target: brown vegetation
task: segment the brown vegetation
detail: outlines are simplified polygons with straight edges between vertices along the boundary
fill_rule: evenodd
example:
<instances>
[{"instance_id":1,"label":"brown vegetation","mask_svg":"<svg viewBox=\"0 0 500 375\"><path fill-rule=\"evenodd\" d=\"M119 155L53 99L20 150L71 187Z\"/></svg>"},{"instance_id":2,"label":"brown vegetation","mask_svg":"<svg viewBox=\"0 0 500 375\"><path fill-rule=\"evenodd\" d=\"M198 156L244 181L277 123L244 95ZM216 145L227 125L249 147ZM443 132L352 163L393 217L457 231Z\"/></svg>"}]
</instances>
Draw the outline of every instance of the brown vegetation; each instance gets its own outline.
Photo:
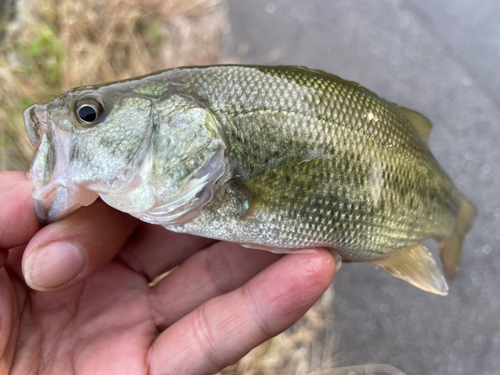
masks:
<instances>
[{"instance_id":1,"label":"brown vegetation","mask_svg":"<svg viewBox=\"0 0 500 375\"><path fill-rule=\"evenodd\" d=\"M0 169L27 169L33 150L25 135L22 117L23 109L35 102L48 101L70 88L82 85L102 83L145 74L175 66L213 64L219 62L221 36L226 30L225 10L219 0L137 0L113 0L105 2L94 0L73 1L55 0L34 0L31 9L19 8L16 22L9 26L7 36L0 46Z\"/></svg>"}]
</instances>

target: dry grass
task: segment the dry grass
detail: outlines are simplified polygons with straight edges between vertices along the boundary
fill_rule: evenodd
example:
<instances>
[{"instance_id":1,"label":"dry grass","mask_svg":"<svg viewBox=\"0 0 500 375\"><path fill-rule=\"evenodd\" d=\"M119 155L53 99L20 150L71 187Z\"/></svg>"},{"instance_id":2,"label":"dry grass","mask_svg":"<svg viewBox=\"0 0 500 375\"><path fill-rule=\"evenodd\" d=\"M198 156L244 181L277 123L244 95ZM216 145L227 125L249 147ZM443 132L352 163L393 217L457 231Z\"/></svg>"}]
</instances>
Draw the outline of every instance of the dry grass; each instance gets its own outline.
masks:
<instances>
[{"instance_id":1,"label":"dry grass","mask_svg":"<svg viewBox=\"0 0 500 375\"><path fill-rule=\"evenodd\" d=\"M226 11L220 0L113 0L105 2L94 0L34 0L31 9L19 8L18 21L10 26L6 38L0 46L0 170L27 169L34 150L30 144L25 133L22 117L23 109L35 102L44 102L75 86L100 83L141 75L175 66L221 63L220 39L227 30ZM332 309L333 287L320 301L290 330L256 348L237 364L222 371L222 375L304 374L333 367L335 347L332 331L325 331L325 327L333 327Z\"/></svg>"},{"instance_id":2,"label":"dry grass","mask_svg":"<svg viewBox=\"0 0 500 375\"><path fill-rule=\"evenodd\" d=\"M33 151L25 135L22 119L22 109L35 102L50 100L70 88L81 85L107 82L140 75L175 66L213 64L219 62L221 36L226 30L225 10L220 0L113 0L104 2L95 0L72 1L64 0L34 0L31 9L19 8L18 21L11 25L6 39L0 47L0 169L26 169Z\"/></svg>"}]
</instances>

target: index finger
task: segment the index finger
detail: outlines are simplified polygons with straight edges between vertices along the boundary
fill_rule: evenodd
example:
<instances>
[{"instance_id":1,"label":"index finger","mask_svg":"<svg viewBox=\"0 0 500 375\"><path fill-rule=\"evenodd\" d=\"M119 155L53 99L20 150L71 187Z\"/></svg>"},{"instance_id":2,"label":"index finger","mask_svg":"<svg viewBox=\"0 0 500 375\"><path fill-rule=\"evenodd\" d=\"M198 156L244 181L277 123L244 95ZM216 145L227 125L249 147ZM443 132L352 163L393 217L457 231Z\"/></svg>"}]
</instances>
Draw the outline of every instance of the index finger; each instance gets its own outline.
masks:
<instances>
[{"instance_id":1,"label":"index finger","mask_svg":"<svg viewBox=\"0 0 500 375\"><path fill-rule=\"evenodd\" d=\"M256 346L283 331L297 321L319 298L332 282L335 270L335 262L331 254L319 248L317 253L295 254L287 255L271 265L241 287L229 293L213 298L179 320L159 335L149 349L148 358L151 374L212 374L235 362Z\"/></svg>"},{"instance_id":2,"label":"index finger","mask_svg":"<svg viewBox=\"0 0 500 375\"><path fill-rule=\"evenodd\" d=\"M33 186L27 177L26 172L0 172L0 248L4 249L8 249L27 244L30 240L41 227L34 213L32 193Z\"/></svg>"}]
</instances>

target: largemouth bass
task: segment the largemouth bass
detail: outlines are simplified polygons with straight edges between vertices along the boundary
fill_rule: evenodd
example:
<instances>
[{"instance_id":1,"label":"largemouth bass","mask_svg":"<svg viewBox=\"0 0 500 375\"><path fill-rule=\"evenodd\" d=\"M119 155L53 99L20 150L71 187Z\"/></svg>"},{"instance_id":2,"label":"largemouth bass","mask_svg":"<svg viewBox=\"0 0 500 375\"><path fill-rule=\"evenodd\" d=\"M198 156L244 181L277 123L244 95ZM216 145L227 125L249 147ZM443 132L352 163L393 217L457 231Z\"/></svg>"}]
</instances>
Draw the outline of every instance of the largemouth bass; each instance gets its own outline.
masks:
<instances>
[{"instance_id":1,"label":"largemouth bass","mask_svg":"<svg viewBox=\"0 0 500 375\"><path fill-rule=\"evenodd\" d=\"M451 279L458 273L464 239L476 214L474 207L461 194L430 152L426 142L432 126L424 116L386 101L358 84L324 72L297 67L231 66L209 66L173 69L134 79L97 86L74 88L47 104L36 104L25 110L25 123L30 140L37 148L29 173L33 182L36 212L41 221L53 222L100 197L108 204L147 222L161 225L170 230L240 243L247 246L281 252L291 252L306 248L325 247L334 250L344 262L368 261L427 291L445 295L448 289L444 278L428 250L420 244L423 239L437 239L445 275Z\"/></svg>"}]
</instances>

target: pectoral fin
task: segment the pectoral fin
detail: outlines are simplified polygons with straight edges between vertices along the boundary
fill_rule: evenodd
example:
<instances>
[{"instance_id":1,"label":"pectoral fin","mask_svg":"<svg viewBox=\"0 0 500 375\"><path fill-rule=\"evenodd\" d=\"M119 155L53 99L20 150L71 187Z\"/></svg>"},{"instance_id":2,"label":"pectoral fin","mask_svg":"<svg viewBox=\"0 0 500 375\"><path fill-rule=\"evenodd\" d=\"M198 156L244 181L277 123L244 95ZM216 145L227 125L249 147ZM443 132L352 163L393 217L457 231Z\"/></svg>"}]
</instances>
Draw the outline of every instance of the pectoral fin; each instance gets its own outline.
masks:
<instances>
[{"instance_id":1,"label":"pectoral fin","mask_svg":"<svg viewBox=\"0 0 500 375\"><path fill-rule=\"evenodd\" d=\"M426 117L415 111L403 107L399 107L405 116L422 137L427 144L428 142L430 133L432 129L432 125L430 121Z\"/></svg>"},{"instance_id":2,"label":"pectoral fin","mask_svg":"<svg viewBox=\"0 0 500 375\"><path fill-rule=\"evenodd\" d=\"M332 156L328 155L323 156L319 155L311 158L300 158L283 161L276 165L264 169L250 176L244 180L234 184L233 189L240 196L243 201L248 202L246 210L242 214L242 218L248 218L260 212L266 211L275 212L278 210L289 210L301 202L306 202L316 196L321 198L326 194L325 189L325 175L331 172L331 160Z\"/></svg>"},{"instance_id":3,"label":"pectoral fin","mask_svg":"<svg viewBox=\"0 0 500 375\"><path fill-rule=\"evenodd\" d=\"M375 266L379 266L383 268L394 276L404 280L421 289L436 294L446 296L448 289L446 282L431 253L421 244L417 243L401 250L391 256L370 262Z\"/></svg>"}]
</instances>

